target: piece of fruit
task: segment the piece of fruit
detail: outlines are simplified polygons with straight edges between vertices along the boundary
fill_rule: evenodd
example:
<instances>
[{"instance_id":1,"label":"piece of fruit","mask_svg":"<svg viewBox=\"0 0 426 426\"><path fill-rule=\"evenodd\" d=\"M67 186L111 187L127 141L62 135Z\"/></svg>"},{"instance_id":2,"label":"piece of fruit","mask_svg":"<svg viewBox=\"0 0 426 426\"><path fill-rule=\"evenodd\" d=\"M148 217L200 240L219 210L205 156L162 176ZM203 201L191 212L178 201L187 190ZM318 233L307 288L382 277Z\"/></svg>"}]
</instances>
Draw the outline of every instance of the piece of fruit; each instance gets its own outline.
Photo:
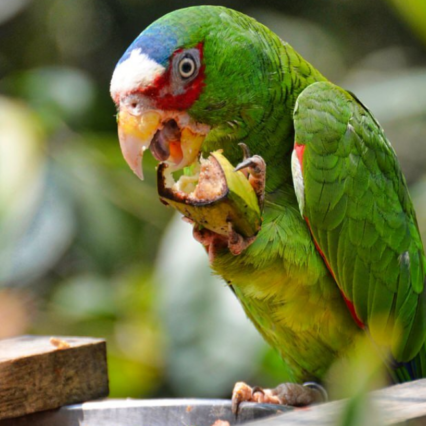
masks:
<instances>
[{"instance_id":1,"label":"piece of fruit","mask_svg":"<svg viewBox=\"0 0 426 426\"><path fill-rule=\"evenodd\" d=\"M232 223L234 230L245 238L255 236L261 227L261 212L256 195L246 176L240 171L235 172L232 164L222 155L221 151L215 151L206 159L201 159L199 163L194 164L191 169L175 183L166 163L162 163L158 166L157 175L158 192L161 200L176 209L196 223L218 234L226 236L229 231L228 222Z\"/></svg>"}]
</instances>

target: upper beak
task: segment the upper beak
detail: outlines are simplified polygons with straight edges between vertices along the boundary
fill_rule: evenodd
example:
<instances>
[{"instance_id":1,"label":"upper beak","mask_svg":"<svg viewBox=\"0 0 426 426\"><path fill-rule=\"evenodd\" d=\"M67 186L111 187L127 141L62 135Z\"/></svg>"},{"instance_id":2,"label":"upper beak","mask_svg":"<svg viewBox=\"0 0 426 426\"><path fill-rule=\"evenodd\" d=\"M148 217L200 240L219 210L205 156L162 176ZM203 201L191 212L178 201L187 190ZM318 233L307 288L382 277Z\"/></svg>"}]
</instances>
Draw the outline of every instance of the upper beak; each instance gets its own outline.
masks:
<instances>
[{"instance_id":1,"label":"upper beak","mask_svg":"<svg viewBox=\"0 0 426 426\"><path fill-rule=\"evenodd\" d=\"M159 112L153 111L146 111L138 116L132 115L125 109L119 112L118 117L118 132L121 150L126 161L136 175L143 180L142 160L144 151L148 148L155 134L161 125L161 116Z\"/></svg>"},{"instance_id":2,"label":"upper beak","mask_svg":"<svg viewBox=\"0 0 426 426\"><path fill-rule=\"evenodd\" d=\"M151 110L147 110L143 111L137 115L131 114L126 108L122 108L118 115L118 131L120 144L123 155L126 161L135 174L143 180L142 161L144 151L150 148L154 156L157 160L167 162L169 166L169 171L174 171L179 170L191 164L198 158L201 146L208 131L206 127L195 130L188 126L186 120L182 127L178 125L179 119L177 114L172 116L176 118L177 122L171 116L166 116L161 111ZM170 124L172 120L175 125L174 131L170 132Z\"/></svg>"}]
</instances>

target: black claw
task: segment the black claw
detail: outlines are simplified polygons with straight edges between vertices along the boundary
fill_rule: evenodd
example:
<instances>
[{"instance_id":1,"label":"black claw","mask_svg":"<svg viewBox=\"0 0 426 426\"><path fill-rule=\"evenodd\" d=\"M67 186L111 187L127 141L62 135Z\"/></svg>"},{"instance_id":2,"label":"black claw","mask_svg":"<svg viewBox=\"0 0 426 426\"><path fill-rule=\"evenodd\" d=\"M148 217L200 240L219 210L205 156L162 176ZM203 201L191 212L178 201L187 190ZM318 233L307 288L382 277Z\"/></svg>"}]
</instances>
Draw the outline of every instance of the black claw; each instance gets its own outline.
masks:
<instances>
[{"instance_id":1,"label":"black claw","mask_svg":"<svg viewBox=\"0 0 426 426\"><path fill-rule=\"evenodd\" d=\"M251 158L248 158L246 159L235 167L234 172L238 171L251 166L255 166L255 164L252 160Z\"/></svg>"},{"instance_id":2,"label":"black claw","mask_svg":"<svg viewBox=\"0 0 426 426\"><path fill-rule=\"evenodd\" d=\"M251 391L252 396L256 393L258 392L264 395L264 391L263 388L259 387L260 386L256 386L252 388L252 393Z\"/></svg>"},{"instance_id":3,"label":"black claw","mask_svg":"<svg viewBox=\"0 0 426 426\"><path fill-rule=\"evenodd\" d=\"M239 414L240 408L240 401L236 401L232 400L232 403L231 408L232 412L235 416L237 419Z\"/></svg>"},{"instance_id":4,"label":"black claw","mask_svg":"<svg viewBox=\"0 0 426 426\"><path fill-rule=\"evenodd\" d=\"M303 386L316 390L320 393L322 397L324 402L327 402L328 400L328 394L325 388L319 384L315 382L305 382L307 383L303 383Z\"/></svg>"},{"instance_id":5,"label":"black claw","mask_svg":"<svg viewBox=\"0 0 426 426\"><path fill-rule=\"evenodd\" d=\"M245 160L251 157L250 151L248 147L245 143L241 142L237 144L241 147L241 148L243 152L243 159Z\"/></svg>"}]
</instances>

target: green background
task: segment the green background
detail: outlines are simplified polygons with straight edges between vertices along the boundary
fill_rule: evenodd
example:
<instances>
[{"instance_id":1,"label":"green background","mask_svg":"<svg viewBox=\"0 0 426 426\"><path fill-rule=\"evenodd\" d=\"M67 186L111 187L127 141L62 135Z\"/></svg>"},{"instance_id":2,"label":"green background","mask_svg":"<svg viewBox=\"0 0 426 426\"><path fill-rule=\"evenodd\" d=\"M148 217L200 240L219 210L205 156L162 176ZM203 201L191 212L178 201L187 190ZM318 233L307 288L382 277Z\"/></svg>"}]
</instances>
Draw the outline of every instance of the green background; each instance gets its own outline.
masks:
<instances>
[{"instance_id":1,"label":"green background","mask_svg":"<svg viewBox=\"0 0 426 426\"><path fill-rule=\"evenodd\" d=\"M280 360L261 340L224 284L210 274L204 250L192 240L190 228L158 201L155 185L155 163L149 153L144 160L145 182L140 182L130 171L121 156L116 133L115 108L109 97L109 82L114 66L131 41L152 21L173 9L202 3L191 1L162 2L149 0L1 0L0 11L0 338L26 333L106 337L112 397L229 396L234 381L243 380L264 386L277 384L284 369ZM337 84L353 91L374 112L395 147L414 198L421 230L426 233L426 188L424 179L426 159L426 3L422 0L273 0L255 1L223 1L217 3L245 12L269 26Z\"/></svg>"}]
</instances>

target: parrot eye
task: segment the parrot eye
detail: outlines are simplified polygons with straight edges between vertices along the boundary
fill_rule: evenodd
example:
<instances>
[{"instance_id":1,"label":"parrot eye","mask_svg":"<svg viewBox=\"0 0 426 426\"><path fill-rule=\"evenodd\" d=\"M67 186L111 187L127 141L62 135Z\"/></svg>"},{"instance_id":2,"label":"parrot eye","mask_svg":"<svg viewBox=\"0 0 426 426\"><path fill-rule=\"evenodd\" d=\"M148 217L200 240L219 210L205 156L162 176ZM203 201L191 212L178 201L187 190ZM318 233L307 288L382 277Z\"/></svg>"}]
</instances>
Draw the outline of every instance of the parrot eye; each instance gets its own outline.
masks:
<instances>
[{"instance_id":1,"label":"parrot eye","mask_svg":"<svg viewBox=\"0 0 426 426\"><path fill-rule=\"evenodd\" d=\"M196 49L188 49L188 50L181 52L175 57L173 66L175 75L179 77L180 81L187 82L193 79L197 76L200 66L200 52Z\"/></svg>"},{"instance_id":2,"label":"parrot eye","mask_svg":"<svg viewBox=\"0 0 426 426\"><path fill-rule=\"evenodd\" d=\"M184 57L179 63L179 72L182 78L186 79L191 77L194 73L196 69L196 64L192 57L187 56L189 57Z\"/></svg>"}]
</instances>

